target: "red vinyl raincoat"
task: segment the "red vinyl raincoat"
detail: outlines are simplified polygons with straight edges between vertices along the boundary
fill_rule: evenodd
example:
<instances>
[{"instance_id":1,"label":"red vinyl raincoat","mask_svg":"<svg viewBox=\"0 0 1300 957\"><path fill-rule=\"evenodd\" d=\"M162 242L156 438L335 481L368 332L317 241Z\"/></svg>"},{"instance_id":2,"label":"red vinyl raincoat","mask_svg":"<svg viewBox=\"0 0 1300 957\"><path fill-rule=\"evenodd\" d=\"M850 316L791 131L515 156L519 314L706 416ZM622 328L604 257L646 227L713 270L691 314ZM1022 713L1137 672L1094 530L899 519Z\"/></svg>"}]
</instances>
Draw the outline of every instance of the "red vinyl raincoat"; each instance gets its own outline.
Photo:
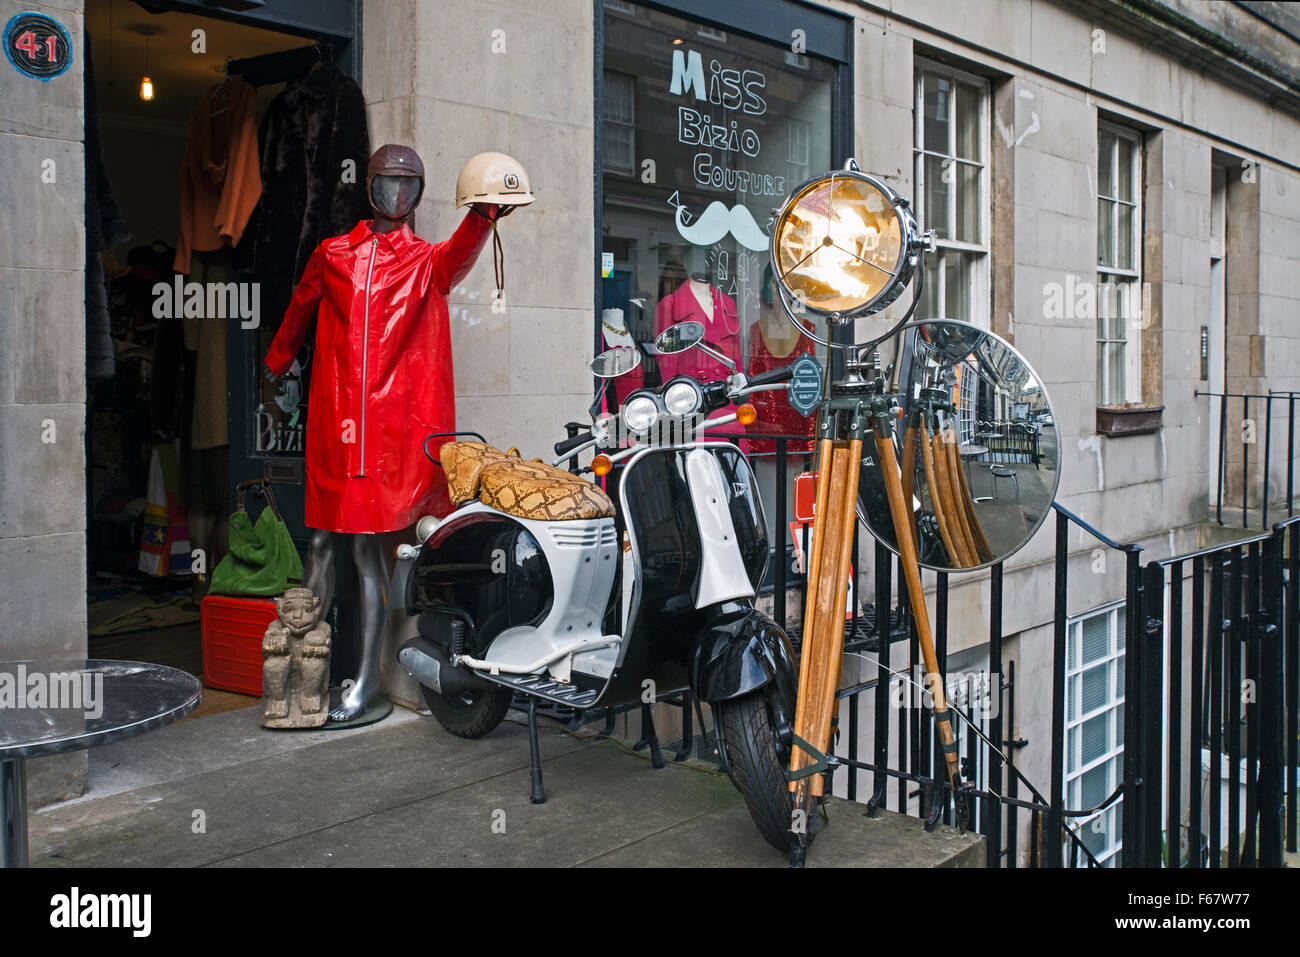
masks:
<instances>
[{"instance_id":1,"label":"red vinyl raincoat","mask_svg":"<svg viewBox=\"0 0 1300 957\"><path fill-rule=\"evenodd\" d=\"M424 514L444 514L451 509L444 474L424 456L423 443L428 434L455 430L453 366L446 295L468 272L490 233L490 223L471 211L450 239L435 245L420 239L405 224L385 235L371 232L371 220L360 221L348 234L323 240L310 257L264 362L278 376L287 372L319 307L306 431L306 523L309 527L348 533L377 533L407 528ZM442 439L428 443L435 458Z\"/></svg>"}]
</instances>

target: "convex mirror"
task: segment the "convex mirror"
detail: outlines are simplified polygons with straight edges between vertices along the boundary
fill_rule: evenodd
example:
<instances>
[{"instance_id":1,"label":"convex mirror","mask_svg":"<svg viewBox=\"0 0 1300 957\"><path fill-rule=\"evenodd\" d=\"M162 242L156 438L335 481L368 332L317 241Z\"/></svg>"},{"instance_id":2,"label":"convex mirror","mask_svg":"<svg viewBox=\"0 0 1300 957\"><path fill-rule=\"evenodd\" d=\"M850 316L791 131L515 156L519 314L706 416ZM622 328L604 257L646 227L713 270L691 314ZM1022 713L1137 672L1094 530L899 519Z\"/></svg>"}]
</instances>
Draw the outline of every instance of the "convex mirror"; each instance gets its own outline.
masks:
<instances>
[{"instance_id":1,"label":"convex mirror","mask_svg":"<svg viewBox=\"0 0 1300 957\"><path fill-rule=\"evenodd\" d=\"M667 355L683 352L703 341L705 331L703 323L695 321L685 321L673 325L663 331L655 340L655 348L657 353Z\"/></svg>"},{"instance_id":2,"label":"convex mirror","mask_svg":"<svg viewBox=\"0 0 1300 957\"><path fill-rule=\"evenodd\" d=\"M621 346L609 349L593 358L589 364L590 371L597 377L604 379L615 378L633 370L639 366L642 360L642 355L637 348L629 346Z\"/></svg>"},{"instance_id":3,"label":"convex mirror","mask_svg":"<svg viewBox=\"0 0 1300 957\"><path fill-rule=\"evenodd\" d=\"M900 415L893 432L905 502L911 502L911 529L922 566L941 571L982 568L1007 559L1030 539L1048 515L1059 484L1059 438L1044 384L1021 354L999 337L970 324L950 321L922 321L905 330L898 368ZM897 553L898 542L879 468L863 468L859 485L859 514L873 535Z\"/></svg>"}]
</instances>

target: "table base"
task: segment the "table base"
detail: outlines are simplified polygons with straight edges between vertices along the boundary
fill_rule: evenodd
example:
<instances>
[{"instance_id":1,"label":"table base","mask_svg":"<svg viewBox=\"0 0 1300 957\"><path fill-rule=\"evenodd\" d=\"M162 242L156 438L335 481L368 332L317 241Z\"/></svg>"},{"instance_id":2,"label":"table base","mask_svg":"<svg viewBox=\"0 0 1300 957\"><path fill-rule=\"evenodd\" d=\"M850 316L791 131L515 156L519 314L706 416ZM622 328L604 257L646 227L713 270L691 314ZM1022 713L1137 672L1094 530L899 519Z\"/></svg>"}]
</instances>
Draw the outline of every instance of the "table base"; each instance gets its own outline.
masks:
<instances>
[{"instance_id":1,"label":"table base","mask_svg":"<svg viewBox=\"0 0 1300 957\"><path fill-rule=\"evenodd\" d=\"M0 760L0 866L7 868L26 867L28 863L28 837L25 759Z\"/></svg>"}]
</instances>

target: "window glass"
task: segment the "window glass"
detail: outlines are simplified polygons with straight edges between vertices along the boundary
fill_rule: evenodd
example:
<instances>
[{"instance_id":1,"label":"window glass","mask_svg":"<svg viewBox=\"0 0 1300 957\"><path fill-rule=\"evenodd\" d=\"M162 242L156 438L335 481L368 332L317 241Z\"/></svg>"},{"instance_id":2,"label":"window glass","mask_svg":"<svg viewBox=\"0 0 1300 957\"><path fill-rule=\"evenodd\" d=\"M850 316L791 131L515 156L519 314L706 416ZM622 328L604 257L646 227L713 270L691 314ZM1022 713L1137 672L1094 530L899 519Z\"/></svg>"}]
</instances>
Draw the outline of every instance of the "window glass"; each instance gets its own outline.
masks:
<instances>
[{"instance_id":1,"label":"window glass","mask_svg":"<svg viewBox=\"0 0 1300 957\"><path fill-rule=\"evenodd\" d=\"M987 203L987 148L984 124L987 83L927 62L917 71L916 86L918 122L914 147L916 211L921 228L934 230L939 249L927 257L926 283L919 315L924 318L948 318L986 324L988 299L987 254L984 220Z\"/></svg>"},{"instance_id":2,"label":"window glass","mask_svg":"<svg viewBox=\"0 0 1300 957\"><path fill-rule=\"evenodd\" d=\"M1138 350L1135 345L1140 311L1140 245L1142 229L1140 212L1138 163L1140 139L1138 133L1101 125L1098 130L1097 273L1097 400L1100 405L1118 405L1140 397L1140 370L1136 368Z\"/></svg>"},{"instance_id":3,"label":"window glass","mask_svg":"<svg viewBox=\"0 0 1300 957\"><path fill-rule=\"evenodd\" d=\"M1093 808L1109 797L1121 779L1123 747L1123 654L1113 645L1122 627L1124 609L1122 605L1095 610L1070 622L1066 634L1066 689L1065 792L1072 807ZM1071 828L1102 864L1113 866L1118 860L1122 818L1119 807L1114 806L1091 817L1076 819Z\"/></svg>"},{"instance_id":4,"label":"window glass","mask_svg":"<svg viewBox=\"0 0 1300 957\"><path fill-rule=\"evenodd\" d=\"M787 57L790 49L725 31L638 4L621 3L619 15L604 17L604 60L618 71L606 71L601 101L605 108L601 264L602 331L607 346L638 343L647 353L643 368L613 382L617 397L642 384L657 385L676 374L694 374L706 380L719 379L724 368L697 350L656 358L645 348L663 328L683 320L705 321L707 342L749 372L789 363L803 350L823 356L781 311L770 282L768 235L773 210L800 182L837 166L831 155L833 65L812 56ZM759 421L768 431L811 430L812 421L790 411L783 393L766 393Z\"/></svg>"}]
</instances>

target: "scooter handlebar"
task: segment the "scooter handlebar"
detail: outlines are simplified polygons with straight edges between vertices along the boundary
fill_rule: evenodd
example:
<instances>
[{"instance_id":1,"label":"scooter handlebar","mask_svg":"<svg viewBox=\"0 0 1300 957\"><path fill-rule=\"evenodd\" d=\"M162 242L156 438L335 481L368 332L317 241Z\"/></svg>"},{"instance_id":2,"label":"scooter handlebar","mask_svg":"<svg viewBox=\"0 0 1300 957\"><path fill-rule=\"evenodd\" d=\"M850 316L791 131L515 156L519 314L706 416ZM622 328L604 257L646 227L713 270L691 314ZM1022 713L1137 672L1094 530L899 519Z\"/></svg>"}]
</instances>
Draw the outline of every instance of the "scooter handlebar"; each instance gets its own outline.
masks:
<instances>
[{"instance_id":1,"label":"scooter handlebar","mask_svg":"<svg viewBox=\"0 0 1300 957\"><path fill-rule=\"evenodd\" d=\"M558 456L564 456L570 452L592 441L593 437L593 433L589 430L580 433L572 437L556 443L554 447L555 454Z\"/></svg>"},{"instance_id":2,"label":"scooter handlebar","mask_svg":"<svg viewBox=\"0 0 1300 957\"><path fill-rule=\"evenodd\" d=\"M793 374L794 364L785 366L747 377L746 384L747 390L762 386L789 381Z\"/></svg>"}]
</instances>

